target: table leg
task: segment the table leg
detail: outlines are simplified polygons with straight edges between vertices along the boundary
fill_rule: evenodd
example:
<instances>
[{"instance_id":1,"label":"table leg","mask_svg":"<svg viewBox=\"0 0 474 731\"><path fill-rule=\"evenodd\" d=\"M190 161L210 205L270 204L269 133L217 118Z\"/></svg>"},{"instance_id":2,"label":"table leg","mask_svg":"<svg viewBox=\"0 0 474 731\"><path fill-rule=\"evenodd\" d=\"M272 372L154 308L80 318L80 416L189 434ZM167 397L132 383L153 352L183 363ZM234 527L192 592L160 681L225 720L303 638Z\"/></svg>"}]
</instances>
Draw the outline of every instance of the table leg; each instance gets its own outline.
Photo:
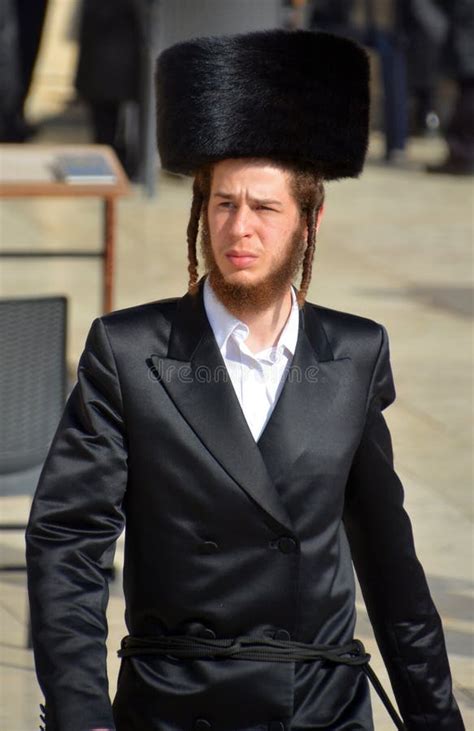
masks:
<instances>
[{"instance_id":1,"label":"table leg","mask_svg":"<svg viewBox=\"0 0 474 731\"><path fill-rule=\"evenodd\" d=\"M111 311L113 302L113 286L114 264L116 222L115 217L115 198L104 198L104 205L103 247L103 310L105 314Z\"/></svg>"}]
</instances>

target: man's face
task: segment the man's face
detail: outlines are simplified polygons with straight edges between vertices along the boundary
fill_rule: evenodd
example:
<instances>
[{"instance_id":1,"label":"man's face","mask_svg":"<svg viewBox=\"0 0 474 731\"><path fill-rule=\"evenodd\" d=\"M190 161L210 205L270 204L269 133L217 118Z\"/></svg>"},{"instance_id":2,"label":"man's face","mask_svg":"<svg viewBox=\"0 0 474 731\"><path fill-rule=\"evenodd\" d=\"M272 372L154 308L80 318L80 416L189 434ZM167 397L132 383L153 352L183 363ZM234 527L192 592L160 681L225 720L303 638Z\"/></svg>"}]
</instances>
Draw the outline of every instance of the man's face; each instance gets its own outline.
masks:
<instances>
[{"instance_id":1,"label":"man's face","mask_svg":"<svg viewBox=\"0 0 474 731\"><path fill-rule=\"evenodd\" d=\"M207 229L204 225L202 248L211 284L222 301L230 310L261 309L267 307L285 294L301 263L305 244L305 228L296 202L291 193L289 173L264 161L258 162L241 159L227 159L214 165L207 214Z\"/></svg>"}]
</instances>

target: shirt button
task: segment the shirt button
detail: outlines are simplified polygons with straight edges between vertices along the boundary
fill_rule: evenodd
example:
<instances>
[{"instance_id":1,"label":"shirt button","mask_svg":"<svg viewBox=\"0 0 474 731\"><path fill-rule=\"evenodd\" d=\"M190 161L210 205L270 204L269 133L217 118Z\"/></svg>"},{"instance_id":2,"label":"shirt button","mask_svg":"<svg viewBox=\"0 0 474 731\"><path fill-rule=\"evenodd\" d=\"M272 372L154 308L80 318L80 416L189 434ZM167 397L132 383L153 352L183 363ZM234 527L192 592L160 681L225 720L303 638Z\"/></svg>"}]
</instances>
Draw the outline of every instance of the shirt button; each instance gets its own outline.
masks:
<instances>
[{"instance_id":1,"label":"shirt button","mask_svg":"<svg viewBox=\"0 0 474 731\"><path fill-rule=\"evenodd\" d=\"M290 636L289 632L284 629L277 629L274 634L274 639L279 640L288 641L290 640Z\"/></svg>"},{"instance_id":2,"label":"shirt button","mask_svg":"<svg viewBox=\"0 0 474 731\"><path fill-rule=\"evenodd\" d=\"M285 554L290 554L296 552L297 548L297 544L295 540L288 536L282 536L278 541L278 547L281 552Z\"/></svg>"}]
</instances>

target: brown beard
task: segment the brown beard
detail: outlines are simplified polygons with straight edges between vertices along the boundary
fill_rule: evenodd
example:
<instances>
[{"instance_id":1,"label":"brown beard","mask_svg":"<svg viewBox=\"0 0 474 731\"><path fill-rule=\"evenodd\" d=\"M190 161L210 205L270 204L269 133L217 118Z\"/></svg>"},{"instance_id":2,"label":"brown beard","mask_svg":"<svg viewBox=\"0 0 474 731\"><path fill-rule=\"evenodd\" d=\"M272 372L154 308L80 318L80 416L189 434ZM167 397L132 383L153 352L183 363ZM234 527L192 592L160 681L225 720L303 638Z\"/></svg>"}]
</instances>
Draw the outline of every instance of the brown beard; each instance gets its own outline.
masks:
<instances>
[{"instance_id":1,"label":"brown beard","mask_svg":"<svg viewBox=\"0 0 474 731\"><path fill-rule=\"evenodd\" d=\"M215 294L225 307L236 316L241 316L247 312L256 312L265 310L283 298L297 274L302 264L306 247L306 241L304 237L304 220L292 235L289 244L285 257L279 265L271 271L260 282L253 284L241 284L228 282L223 275L216 262L212 249L209 231L205 217L203 217L201 232L200 247L211 286Z\"/></svg>"}]
</instances>

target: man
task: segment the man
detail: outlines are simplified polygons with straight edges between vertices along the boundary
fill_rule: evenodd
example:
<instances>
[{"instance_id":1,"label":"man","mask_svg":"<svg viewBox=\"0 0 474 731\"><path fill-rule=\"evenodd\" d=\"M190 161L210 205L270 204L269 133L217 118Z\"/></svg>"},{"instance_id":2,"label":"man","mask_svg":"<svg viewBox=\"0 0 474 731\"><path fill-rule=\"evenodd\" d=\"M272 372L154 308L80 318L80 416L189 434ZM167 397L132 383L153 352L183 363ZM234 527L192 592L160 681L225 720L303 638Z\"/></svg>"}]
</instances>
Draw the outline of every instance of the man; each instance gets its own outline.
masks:
<instances>
[{"instance_id":1,"label":"man","mask_svg":"<svg viewBox=\"0 0 474 731\"><path fill-rule=\"evenodd\" d=\"M446 24L447 30L443 49L444 62L447 67L448 74L454 80L457 92L454 106L445 130L445 137L448 150L445 158L440 164L427 165L427 172L465 176L474 174L474 6L473 0L436 0L435 6Z\"/></svg>"},{"instance_id":2,"label":"man","mask_svg":"<svg viewBox=\"0 0 474 731\"><path fill-rule=\"evenodd\" d=\"M367 319L305 303L324 195L323 180L360 174L368 135L368 60L364 51L350 41L323 34L275 31L223 38L200 39L175 46L162 53L158 67L158 142L163 166L172 171L195 174L192 209L188 228L189 292L182 298L155 302L114 313L93 322L79 368L78 383L68 403L39 484L27 534L30 597L37 672L46 697L46 728L68 731L111 728L121 731L280 731L373 729L367 675L377 686L361 644L354 640L354 582L351 553L405 726L387 702L396 726L414 731L460 731L464 727L453 695L441 624L416 555L382 410L395 399L385 327ZM122 662L113 709L109 703L105 653L107 585L103 559L126 523L124 585L129 636L122 641ZM196 247L200 224L207 276L199 280ZM303 275L297 292L290 284L301 265Z\"/></svg>"}]
</instances>

